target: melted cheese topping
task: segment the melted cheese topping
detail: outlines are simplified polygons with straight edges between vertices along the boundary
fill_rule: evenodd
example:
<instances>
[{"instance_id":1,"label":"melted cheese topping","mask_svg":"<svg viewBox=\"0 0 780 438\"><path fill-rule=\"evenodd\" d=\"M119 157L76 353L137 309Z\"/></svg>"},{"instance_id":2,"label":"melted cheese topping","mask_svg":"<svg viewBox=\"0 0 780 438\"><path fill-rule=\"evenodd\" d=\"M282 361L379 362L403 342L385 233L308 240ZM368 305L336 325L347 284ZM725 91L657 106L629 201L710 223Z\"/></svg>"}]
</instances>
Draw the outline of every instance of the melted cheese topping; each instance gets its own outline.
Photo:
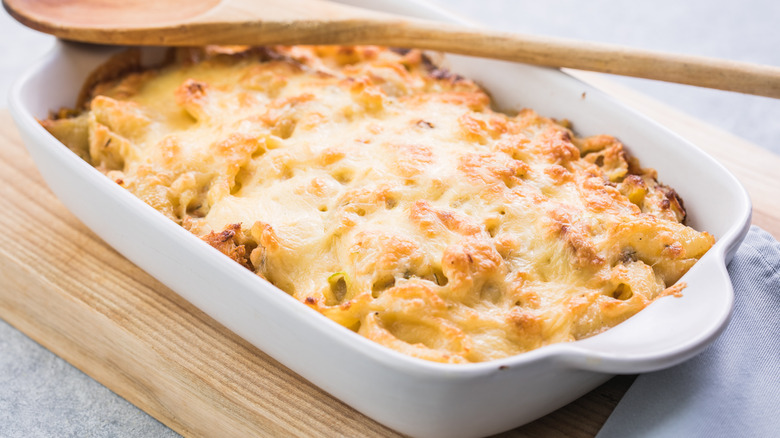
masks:
<instances>
[{"instance_id":1,"label":"melted cheese topping","mask_svg":"<svg viewBox=\"0 0 780 438\"><path fill-rule=\"evenodd\" d=\"M679 292L684 285L671 286L712 246L714 237L682 225L685 213L675 192L657 182L654 170L640 168L617 139L607 136L576 138L566 124L539 116L529 109L512 116L491 110L489 97L471 81L434 69L417 50L401 53L377 47L279 47L271 49L214 49L187 52L185 58L163 68L130 74L94 86L88 110L77 116L42 122L48 129L113 180L240 263L327 317L381 344L416 357L443 362L479 362L521 353L547 344L584 338L616 325L661 296Z\"/></svg>"}]
</instances>

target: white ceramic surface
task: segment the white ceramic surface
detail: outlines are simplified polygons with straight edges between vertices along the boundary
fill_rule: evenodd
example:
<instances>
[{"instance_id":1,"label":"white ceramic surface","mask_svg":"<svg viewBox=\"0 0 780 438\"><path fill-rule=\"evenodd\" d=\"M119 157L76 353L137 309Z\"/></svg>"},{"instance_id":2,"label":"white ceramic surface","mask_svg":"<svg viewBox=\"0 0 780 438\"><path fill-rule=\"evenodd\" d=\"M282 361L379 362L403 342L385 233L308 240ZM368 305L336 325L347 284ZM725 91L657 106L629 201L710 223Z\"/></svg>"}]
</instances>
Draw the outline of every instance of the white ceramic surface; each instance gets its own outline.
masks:
<instances>
[{"instance_id":1,"label":"white ceramic surface","mask_svg":"<svg viewBox=\"0 0 780 438\"><path fill-rule=\"evenodd\" d=\"M638 373L675 365L698 353L722 331L731 313L733 293L725 265L748 230L751 208L746 192L732 175L699 149L592 88L556 70L456 56L446 58L446 66L485 85L501 108L531 107L544 115L571 120L580 135L608 133L619 137L644 164L658 169L661 180L675 188L685 200L691 226L710 231L719 241L683 278L688 284L683 297L661 299L626 322L602 334L578 342L553 345L510 358L479 364L455 365L439 364L411 358L381 347L340 326L265 282L167 219L85 163L46 132L35 120L62 106L72 106L86 75L116 49L90 46L61 44L17 83L11 94L10 107L29 151L52 190L72 212L119 252L220 322L307 379L363 413L392 428L414 436L468 437L492 434L524 424L570 402L617 373ZM373 0L359 3L395 12L453 20L434 8L408 1Z\"/></svg>"}]
</instances>

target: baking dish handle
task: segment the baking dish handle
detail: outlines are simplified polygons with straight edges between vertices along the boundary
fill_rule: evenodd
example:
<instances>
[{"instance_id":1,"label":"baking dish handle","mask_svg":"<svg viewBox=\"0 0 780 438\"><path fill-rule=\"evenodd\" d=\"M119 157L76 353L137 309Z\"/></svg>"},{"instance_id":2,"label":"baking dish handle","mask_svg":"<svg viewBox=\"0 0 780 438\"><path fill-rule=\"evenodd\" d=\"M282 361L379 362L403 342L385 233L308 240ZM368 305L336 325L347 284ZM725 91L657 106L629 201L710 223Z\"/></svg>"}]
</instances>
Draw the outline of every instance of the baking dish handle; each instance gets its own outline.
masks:
<instances>
[{"instance_id":1,"label":"baking dish handle","mask_svg":"<svg viewBox=\"0 0 780 438\"><path fill-rule=\"evenodd\" d=\"M616 374L629 374L653 371L676 365L696 355L709 345L726 327L732 312L734 298L732 285L726 268L722 249L718 254L708 254L693 267L681 280L690 285L683 290L682 297L669 296L658 300L636 315L612 329L593 337L569 344L558 358L566 365L579 369Z\"/></svg>"}]
</instances>

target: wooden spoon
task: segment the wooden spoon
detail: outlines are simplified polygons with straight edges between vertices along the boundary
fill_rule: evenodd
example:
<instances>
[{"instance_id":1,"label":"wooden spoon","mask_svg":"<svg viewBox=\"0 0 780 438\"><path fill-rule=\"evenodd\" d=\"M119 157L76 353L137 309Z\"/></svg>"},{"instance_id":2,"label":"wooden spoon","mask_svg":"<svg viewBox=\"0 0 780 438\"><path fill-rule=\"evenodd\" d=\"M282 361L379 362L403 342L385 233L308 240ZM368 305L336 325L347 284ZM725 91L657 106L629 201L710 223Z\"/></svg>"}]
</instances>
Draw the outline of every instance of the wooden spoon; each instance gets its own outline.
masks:
<instances>
[{"instance_id":1,"label":"wooden spoon","mask_svg":"<svg viewBox=\"0 0 780 438\"><path fill-rule=\"evenodd\" d=\"M94 43L130 45L191 46L213 44L265 45L270 44L368 44L425 49L508 60L553 67L564 67L652 79L780 98L780 67L768 66L688 55L672 54L576 40L474 29L378 12L320 0L127 0L119 2L103 0L3 0L4 6L12 16L29 27L65 39Z\"/></svg>"}]
</instances>

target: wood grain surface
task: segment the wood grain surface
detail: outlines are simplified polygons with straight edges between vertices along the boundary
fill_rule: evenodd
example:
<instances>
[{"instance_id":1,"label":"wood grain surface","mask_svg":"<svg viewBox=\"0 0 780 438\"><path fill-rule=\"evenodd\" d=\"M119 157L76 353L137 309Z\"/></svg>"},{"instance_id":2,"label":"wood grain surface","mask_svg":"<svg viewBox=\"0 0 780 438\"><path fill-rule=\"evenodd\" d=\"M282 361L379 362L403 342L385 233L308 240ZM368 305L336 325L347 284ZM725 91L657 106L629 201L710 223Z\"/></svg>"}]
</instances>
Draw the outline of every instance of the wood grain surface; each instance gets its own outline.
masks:
<instances>
[{"instance_id":1,"label":"wood grain surface","mask_svg":"<svg viewBox=\"0 0 780 438\"><path fill-rule=\"evenodd\" d=\"M393 436L397 434L371 420L324 393L220 325L119 255L74 218L46 188L22 145L8 114L0 111L0 201L5 206L0 223L0 317L132 403L185 436ZM753 145L675 111L655 101L596 75L576 73L698 144L725 164L745 184L754 201L754 223L780 237L780 202L775 192L780 186L780 158ZM621 375L571 404L526 426L501 435L507 437L558 436L589 437L595 435L634 378Z\"/></svg>"}]
</instances>

